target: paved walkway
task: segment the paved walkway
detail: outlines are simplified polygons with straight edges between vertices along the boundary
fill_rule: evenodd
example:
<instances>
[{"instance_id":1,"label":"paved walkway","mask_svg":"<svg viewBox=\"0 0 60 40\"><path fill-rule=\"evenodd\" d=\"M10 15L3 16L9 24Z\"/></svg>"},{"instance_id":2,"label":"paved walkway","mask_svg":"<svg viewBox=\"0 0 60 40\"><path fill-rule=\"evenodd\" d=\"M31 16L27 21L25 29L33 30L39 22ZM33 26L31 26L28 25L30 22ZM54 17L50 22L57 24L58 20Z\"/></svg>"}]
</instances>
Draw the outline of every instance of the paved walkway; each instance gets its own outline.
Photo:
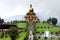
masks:
<instances>
[{"instance_id":1,"label":"paved walkway","mask_svg":"<svg viewBox=\"0 0 60 40\"><path fill-rule=\"evenodd\" d=\"M34 24L31 22L29 22L28 25L28 30L34 31L33 30L34 28Z\"/></svg>"},{"instance_id":2,"label":"paved walkway","mask_svg":"<svg viewBox=\"0 0 60 40\"><path fill-rule=\"evenodd\" d=\"M28 40L33 40L33 35L32 31L29 31L29 36Z\"/></svg>"},{"instance_id":3,"label":"paved walkway","mask_svg":"<svg viewBox=\"0 0 60 40\"><path fill-rule=\"evenodd\" d=\"M33 40L33 33L32 33L34 29L33 26L34 28L34 24L31 22L28 23L28 24L29 36L28 40Z\"/></svg>"}]
</instances>

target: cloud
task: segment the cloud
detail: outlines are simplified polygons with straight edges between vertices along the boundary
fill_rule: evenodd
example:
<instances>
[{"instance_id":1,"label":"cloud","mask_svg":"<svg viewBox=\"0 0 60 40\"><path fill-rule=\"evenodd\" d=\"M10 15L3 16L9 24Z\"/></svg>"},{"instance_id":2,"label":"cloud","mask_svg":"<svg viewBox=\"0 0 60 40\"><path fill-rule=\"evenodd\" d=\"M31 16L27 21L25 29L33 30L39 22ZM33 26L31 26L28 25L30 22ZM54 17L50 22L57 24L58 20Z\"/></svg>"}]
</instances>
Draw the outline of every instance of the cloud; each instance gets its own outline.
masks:
<instances>
[{"instance_id":1,"label":"cloud","mask_svg":"<svg viewBox=\"0 0 60 40\"><path fill-rule=\"evenodd\" d=\"M16 15L25 15L27 11L30 4L32 4L34 9L35 13L41 17L39 18L43 17L41 18L46 19L49 17L54 17L58 18L59 21L60 19L60 0L0 0L0 15L3 19L4 18Z\"/></svg>"}]
</instances>

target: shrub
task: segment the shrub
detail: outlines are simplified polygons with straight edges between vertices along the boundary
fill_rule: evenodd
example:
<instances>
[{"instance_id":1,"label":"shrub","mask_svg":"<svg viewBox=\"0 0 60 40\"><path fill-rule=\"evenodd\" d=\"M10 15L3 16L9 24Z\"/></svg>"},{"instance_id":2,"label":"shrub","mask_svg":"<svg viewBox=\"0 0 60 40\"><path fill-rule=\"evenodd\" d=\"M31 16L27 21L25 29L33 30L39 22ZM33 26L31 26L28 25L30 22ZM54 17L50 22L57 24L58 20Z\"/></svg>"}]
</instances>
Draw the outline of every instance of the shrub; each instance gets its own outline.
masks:
<instances>
[{"instance_id":1,"label":"shrub","mask_svg":"<svg viewBox=\"0 0 60 40\"><path fill-rule=\"evenodd\" d=\"M37 35L34 35L34 39L32 40L38 40L36 36Z\"/></svg>"},{"instance_id":2,"label":"shrub","mask_svg":"<svg viewBox=\"0 0 60 40\"><path fill-rule=\"evenodd\" d=\"M46 28L45 26L44 28Z\"/></svg>"},{"instance_id":3,"label":"shrub","mask_svg":"<svg viewBox=\"0 0 60 40\"><path fill-rule=\"evenodd\" d=\"M42 25L41 28L43 28Z\"/></svg>"},{"instance_id":4,"label":"shrub","mask_svg":"<svg viewBox=\"0 0 60 40\"><path fill-rule=\"evenodd\" d=\"M49 27L48 26L48 28L49 28Z\"/></svg>"},{"instance_id":5,"label":"shrub","mask_svg":"<svg viewBox=\"0 0 60 40\"><path fill-rule=\"evenodd\" d=\"M5 37L8 37L6 34Z\"/></svg>"},{"instance_id":6,"label":"shrub","mask_svg":"<svg viewBox=\"0 0 60 40\"><path fill-rule=\"evenodd\" d=\"M59 34L57 32L54 34Z\"/></svg>"},{"instance_id":7,"label":"shrub","mask_svg":"<svg viewBox=\"0 0 60 40\"><path fill-rule=\"evenodd\" d=\"M47 40L47 37L43 38Z\"/></svg>"},{"instance_id":8,"label":"shrub","mask_svg":"<svg viewBox=\"0 0 60 40\"><path fill-rule=\"evenodd\" d=\"M38 33L34 31L33 30L33 35L35 35L35 33Z\"/></svg>"},{"instance_id":9,"label":"shrub","mask_svg":"<svg viewBox=\"0 0 60 40\"><path fill-rule=\"evenodd\" d=\"M43 31L42 34L44 33Z\"/></svg>"},{"instance_id":10,"label":"shrub","mask_svg":"<svg viewBox=\"0 0 60 40\"><path fill-rule=\"evenodd\" d=\"M40 35L38 38L40 39Z\"/></svg>"},{"instance_id":11,"label":"shrub","mask_svg":"<svg viewBox=\"0 0 60 40\"><path fill-rule=\"evenodd\" d=\"M40 26L36 27L39 28L39 27Z\"/></svg>"}]
</instances>

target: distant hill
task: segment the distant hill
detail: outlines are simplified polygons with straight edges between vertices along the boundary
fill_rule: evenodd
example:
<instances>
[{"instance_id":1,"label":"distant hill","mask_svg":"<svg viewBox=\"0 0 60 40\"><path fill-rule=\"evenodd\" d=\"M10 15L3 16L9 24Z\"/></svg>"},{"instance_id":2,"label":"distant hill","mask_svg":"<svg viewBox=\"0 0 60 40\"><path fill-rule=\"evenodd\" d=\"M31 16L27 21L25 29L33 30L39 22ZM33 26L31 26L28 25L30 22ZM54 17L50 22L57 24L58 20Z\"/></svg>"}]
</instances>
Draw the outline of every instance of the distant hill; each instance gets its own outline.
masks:
<instances>
[{"instance_id":1,"label":"distant hill","mask_svg":"<svg viewBox=\"0 0 60 40\"><path fill-rule=\"evenodd\" d=\"M24 15L16 15L8 18L4 18L5 23L6 22L8 21L19 20L24 20Z\"/></svg>"}]
</instances>

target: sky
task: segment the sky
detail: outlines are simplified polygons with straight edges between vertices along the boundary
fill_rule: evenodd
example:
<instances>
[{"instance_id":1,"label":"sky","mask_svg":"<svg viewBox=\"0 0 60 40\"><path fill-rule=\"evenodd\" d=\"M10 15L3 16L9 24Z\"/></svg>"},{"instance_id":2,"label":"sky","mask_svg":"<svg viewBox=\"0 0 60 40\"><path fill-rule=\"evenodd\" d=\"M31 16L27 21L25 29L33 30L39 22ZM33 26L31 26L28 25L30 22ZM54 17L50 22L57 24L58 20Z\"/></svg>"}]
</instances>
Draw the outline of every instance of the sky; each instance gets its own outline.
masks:
<instances>
[{"instance_id":1,"label":"sky","mask_svg":"<svg viewBox=\"0 0 60 40\"><path fill-rule=\"evenodd\" d=\"M0 17L2 18L6 18L16 15L25 15L28 11L29 5L32 4L34 9L34 11L37 15L38 16L40 17L38 18L44 19L48 19L50 17L56 17L59 21L60 19L60 0L0 0Z\"/></svg>"}]
</instances>

